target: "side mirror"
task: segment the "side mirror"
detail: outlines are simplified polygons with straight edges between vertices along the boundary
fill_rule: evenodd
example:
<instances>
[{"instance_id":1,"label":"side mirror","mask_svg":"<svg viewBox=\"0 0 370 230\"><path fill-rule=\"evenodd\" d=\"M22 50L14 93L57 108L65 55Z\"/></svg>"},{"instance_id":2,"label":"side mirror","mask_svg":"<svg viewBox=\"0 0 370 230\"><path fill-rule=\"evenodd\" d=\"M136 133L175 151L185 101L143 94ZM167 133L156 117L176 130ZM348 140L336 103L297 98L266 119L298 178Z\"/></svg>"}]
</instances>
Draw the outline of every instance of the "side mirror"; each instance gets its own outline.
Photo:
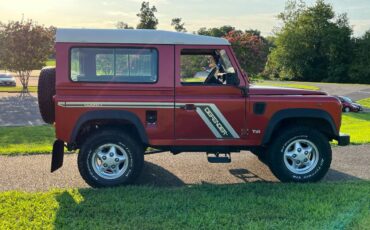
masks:
<instances>
[{"instance_id":1,"label":"side mirror","mask_svg":"<svg viewBox=\"0 0 370 230\"><path fill-rule=\"evenodd\" d=\"M239 86L240 82L239 77L238 79L238 74L236 73L228 73L226 77L226 81L228 85Z\"/></svg>"}]
</instances>

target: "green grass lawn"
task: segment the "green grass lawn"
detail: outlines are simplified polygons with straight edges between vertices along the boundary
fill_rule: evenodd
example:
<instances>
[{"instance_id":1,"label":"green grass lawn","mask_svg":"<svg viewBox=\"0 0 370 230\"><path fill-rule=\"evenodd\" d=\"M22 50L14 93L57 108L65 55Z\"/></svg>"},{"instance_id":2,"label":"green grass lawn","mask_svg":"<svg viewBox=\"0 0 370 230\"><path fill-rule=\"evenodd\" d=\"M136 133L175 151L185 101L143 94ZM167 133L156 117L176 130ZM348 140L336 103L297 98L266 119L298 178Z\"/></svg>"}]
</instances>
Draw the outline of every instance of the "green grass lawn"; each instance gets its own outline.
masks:
<instances>
[{"instance_id":1,"label":"green grass lawn","mask_svg":"<svg viewBox=\"0 0 370 230\"><path fill-rule=\"evenodd\" d=\"M320 88L315 86L309 85L303 84L305 83L300 84L294 83L284 83L276 82L278 83L272 82L256 82L255 85L268 86L282 87L293 88L303 89L312 90L319 90ZM182 81L188 83L196 83L203 82L204 80L204 78L183 78Z\"/></svg>"},{"instance_id":2,"label":"green grass lawn","mask_svg":"<svg viewBox=\"0 0 370 230\"><path fill-rule=\"evenodd\" d=\"M51 66L49 67L56 66L56 60L54 59L48 59L45 64L45 66Z\"/></svg>"},{"instance_id":3,"label":"green grass lawn","mask_svg":"<svg viewBox=\"0 0 370 230\"><path fill-rule=\"evenodd\" d=\"M354 144L359 144L370 143L370 113L346 113L348 114L343 114L342 119L342 123L341 132L345 133L350 134L351 138L351 143Z\"/></svg>"},{"instance_id":4,"label":"green grass lawn","mask_svg":"<svg viewBox=\"0 0 370 230\"><path fill-rule=\"evenodd\" d=\"M370 182L353 182L302 184L263 183L252 183L232 185L199 185L176 188L142 187L122 187L107 189L89 189L55 190L47 192L31 193L13 191L0 193L0 229L128 229L364 229L369 227L370 221Z\"/></svg>"},{"instance_id":5,"label":"green grass lawn","mask_svg":"<svg viewBox=\"0 0 370 230\"><path fill-rule=\"evenodd\" d=\"M181 78L181 82L194 83L203 83L205 80L205 78L200 78L197 77L193 78Z\"/></svg>"},{"instance_id":6,"label":"green grass lawn","mask_svg":"<svg viewBox=\"0 0 370 230\"><path fill-rule=\"evenodd\" d=\"M51 151L53 142L55 138L53 126L32 126L30 127L0 127L0 155L6 155L29 154L33 154L50 153Z\"/></svg>"},{"instance_id":7,"label":"green grass lawn","mask_svg":"<svg viewBox=\"0 0 370 230\"><path fill-rule=\"evenodd\" d=\"M254 84L256 85L267 86L283 87L292 88L304 89L311 90L319 90L320 88L315 86L309 85L303 84L305 83L300 84L296 83L286 83L264 82L258 82Z\"/></svg>"},{"instance_id":8,"label":"green grass lawn","mask_svg":"<svg viewBox=\"0 0 370 230\"><path fill-rule=\"evenodd\" d=\"M6 87L0 86L0 92L13 92L11 93L21 92L23 88L22 87L22 86L11 87L5 86ZM29 86L28 88L29 92L37 92L37 86Z\"/></svg>"},{"instance_id":9,"label":"green grass lawn","mask_svg":"<svg viewBox=\"0 0 370 230\"><path fill-rule=\"evenodd\" d=\"M364 106L365 107L370 108L370 98L364 98L366 99L362 99L356 102Z\"/></svg>"}]
</instances>

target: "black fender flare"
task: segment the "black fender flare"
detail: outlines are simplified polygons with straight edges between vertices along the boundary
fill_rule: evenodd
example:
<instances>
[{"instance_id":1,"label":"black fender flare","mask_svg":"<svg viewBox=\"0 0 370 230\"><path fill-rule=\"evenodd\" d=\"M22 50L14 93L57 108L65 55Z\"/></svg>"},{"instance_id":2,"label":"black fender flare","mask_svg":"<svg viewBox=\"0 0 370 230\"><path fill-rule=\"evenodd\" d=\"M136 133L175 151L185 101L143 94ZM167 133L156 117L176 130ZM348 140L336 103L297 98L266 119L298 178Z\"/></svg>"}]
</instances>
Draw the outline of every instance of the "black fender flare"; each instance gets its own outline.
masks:
<instances>
[{"instance_id":1,"label":"black fender flare","mask_svg":"<svg viewBox=\"0 0 370 230\"><path fill-rule=\"evenodd\" d=\"M319 109L305 109L301 108L303 109L286 109L280 110L273 115L270 120L265 131L262 141L262 144L267 144L270 140L275 129L278 124L285 119L296 118L317 118L325 120L330 126L333 136L337 136L340 134L339 133L331 116L329 113L323 110Z\"/></svg>"},{"instance_id":2,"label":"black fender flare","mask_svg":"<svg viewBox=\"0 0 370 230\"><path fill-rule=\"evenodd\" d=\"M149 143L147 135L144 127L142 123L137 115L129 111L121 110L99 110L95 111L90 111L85 113L78 119L70 137L70 142L68 143L73 143L76 141L78 133L79 133L80 129L86 122L94 120L124 120L132 124L136 127L137 130L141 140L144 144L148 144Z\"/></svg>"}]
</instances>

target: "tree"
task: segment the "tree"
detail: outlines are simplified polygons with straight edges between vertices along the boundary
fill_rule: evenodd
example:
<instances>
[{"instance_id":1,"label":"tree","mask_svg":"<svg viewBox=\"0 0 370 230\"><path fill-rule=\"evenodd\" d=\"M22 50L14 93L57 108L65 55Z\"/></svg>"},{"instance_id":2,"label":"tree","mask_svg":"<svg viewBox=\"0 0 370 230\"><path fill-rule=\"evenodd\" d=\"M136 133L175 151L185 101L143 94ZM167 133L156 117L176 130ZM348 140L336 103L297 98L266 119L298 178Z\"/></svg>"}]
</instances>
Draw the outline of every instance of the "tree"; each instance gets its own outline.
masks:
<instances>
[{"instance_id":1,"label":"tree","mask_svg":"<svg viewBox=\"0 0 370 230\"><path fill-rule=\"evenodd\" d=\"M177 32L187 32L186 28L184 27L185 23L182 23L182 19L180 18L173 18L171 22L171 26L175 26L174 27Z\"/></svg>"},{"instance_id":2,"label":"tree","mask_svg":"<svg viewBox=\"0 0 370 230\"><path fill-rule=\"evenodd\" d=\"M119 29L135 29L131 26L130 26L126 23L122 21L120 21L116 23L116 28Z\"/></svg>"},{"instance_id":3,"label":"tree","mask_svg":"<svg viewBox=\"0 0 370 230\"><path fill-rule=\"evenodd\" d=\"M5 49L4 46L5 48L4 42L5 36L3 32L2 34L0 29L0 68L0 69L4 69L3 65L2 61L3 63L2 59L4 56L5 55L1 53L3 53ZM1 29L1 21L0 23L0 27Z\"/></svg>"},{"instance_id":4,"label":"tree","mask_svg":"<svg viewBox=\"0 0 370 230\"><path fill-rule=\"evenodd\" d=\"M350 78L352 82L370 84L370 51L369 53L370 47L370 31L369 29L361 38L353 39L353 43L354 49L352 63L350 69Z\"/></svg>"},{"instance_id":5,"label":"tree","mask_svg":"<svg viewBox=\"0 0 370 230\"><path fill-rule=\"evenodd\" d=\"M218 37L222 37L228 40L231 44L239 62L242 68L246 71L251 75L256 75L262 72L266 63L271 43L262 36L260 35L260 31L251 29L243 31L234 29L235 27L227 25L222 26L214 28L200 28L197 33L201 35L211 36Z\"/></svg>"},{"instance_id":6,"label":"tree","mask_svg":"<svg viewBox=\"0 0 370 230\"><path fill-rule=\"evenodd\" d=\"M270 43L263 37L261 36L259 31L253 30L248 30L244 32L236 30L230 32L224 37L231 43L237 57L242 68L246 71L251 75L256 75L262 72L266 63L269 52Z\"/></svg>"},{"instance_id":7,"label":"tree","mask_svg":"<svg viewBox=\"0 0 370 230\"><path fill-rule=\"evenodd\" d=\"M217 37L223 37L227 35L230 32L235 30L235 27L229 26L230 25L226 25L218 28L210 28L208 29L205 27L200 28L197 32L197 34L202 35Z\"/></svg>"},{"instance_id":8,"label":"tree","mask_svg":"<svg viewBox=\"0 0 370 230\"><path fill-rule=\"evenodd\" d=\"M154 13L158 11L157 10L155 6L150 7L149 2L144 2L146 1L142 2L140 11L137 15L140 19L140 23L138 24L136 28L139 29L156 29L158 24L158 20L155 15Z\"/></svg>"},{"instance_id":9,"label":"tree","mask_svg":"<svg viewBox=\"0 0 370 230\"><path fill-rule=\"evenodd\" d=\"M271 52L266 68L266 72L276 74L280 77L286 79L309 81L320 81L343 82L349 81L348 77L348 73L351 61L351 38L352 31L346 15L342 15L336 16L331 5L324 2L324 0L317 0L314 6L308 7L303 2L289 1L285 11L279 15L279 19L283 22L283 27L277 32L275 42L276 47Z\"/></svg>"},{"instance_id":10,"label":"tree","mask_svg":"<svg viewBox=\"0 0 370 230\"><path fill-rule=\"evenodd\" d=\"M48 58L53 52L53 48L55 32L55 28L52 27L48 28L38 25L31 20L23 21L12 21L7 24L0 24L1 49L0 54L0 58L1 66L9 71L16 72L23 87L23 91L28 91L28 81L31 71L37 69L41 69Z\"/></svg>"}]
</instances>

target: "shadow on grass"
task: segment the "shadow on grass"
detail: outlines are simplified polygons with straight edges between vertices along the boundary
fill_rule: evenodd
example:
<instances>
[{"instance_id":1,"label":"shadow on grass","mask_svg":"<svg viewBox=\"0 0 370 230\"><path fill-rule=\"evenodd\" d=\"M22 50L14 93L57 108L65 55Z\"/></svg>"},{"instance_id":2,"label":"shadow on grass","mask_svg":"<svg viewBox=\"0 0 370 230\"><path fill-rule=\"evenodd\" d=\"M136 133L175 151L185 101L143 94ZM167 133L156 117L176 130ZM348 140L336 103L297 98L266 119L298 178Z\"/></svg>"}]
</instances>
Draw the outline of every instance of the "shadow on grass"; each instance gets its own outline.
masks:
<instances>
[{"instance_id":1,"label":"shadow on grass","mask_svg":"<svg viewBox=\"0 0 370 230\"><path fill-rule=\"evenodd\" d=\"M298 184L264 183L257 182L253 183L230 185L201 185L176 188L159 188L147 186L134 186L104 189L82 189L65 191L55 196L58 203L54 224L55 229L199 229L215 229L286 229L287 224L290 228L313 229L345 229L358 222L364 221L369 216L368 203L370 198L366 195L370 186L369 182ZM309 213L310 218L301 218Z\"/></svg>"},{"instance_id":2,"label":"shadow on grass","mask_svg":"<svg viewBox=\"0 0 370 230\"><path fill-rule=\"evenodd\" d=\"M219 185L207 183L200 185L187 184L171 172L160 166L146 161L145 166L142 174L134 186L99 189L77 189L64 191L57 195L58 208L56 212L54 225L55 229L176 229L220 228L231 229L237 228L284 229L288 223L290 227L307 229L324 228L334 229L345 227L352 223L359 218L362 220L368 199L366 195L370 184L350 175L334 170L330 170L323 183L294 184L288 183L268 183L247 169L237 168L229 170L231 174L241 179L246 183ZM310 212L310 218L300 218ZM346 212L351 212L351 216L347 216Z\"/></svg>"}]
</instances>

